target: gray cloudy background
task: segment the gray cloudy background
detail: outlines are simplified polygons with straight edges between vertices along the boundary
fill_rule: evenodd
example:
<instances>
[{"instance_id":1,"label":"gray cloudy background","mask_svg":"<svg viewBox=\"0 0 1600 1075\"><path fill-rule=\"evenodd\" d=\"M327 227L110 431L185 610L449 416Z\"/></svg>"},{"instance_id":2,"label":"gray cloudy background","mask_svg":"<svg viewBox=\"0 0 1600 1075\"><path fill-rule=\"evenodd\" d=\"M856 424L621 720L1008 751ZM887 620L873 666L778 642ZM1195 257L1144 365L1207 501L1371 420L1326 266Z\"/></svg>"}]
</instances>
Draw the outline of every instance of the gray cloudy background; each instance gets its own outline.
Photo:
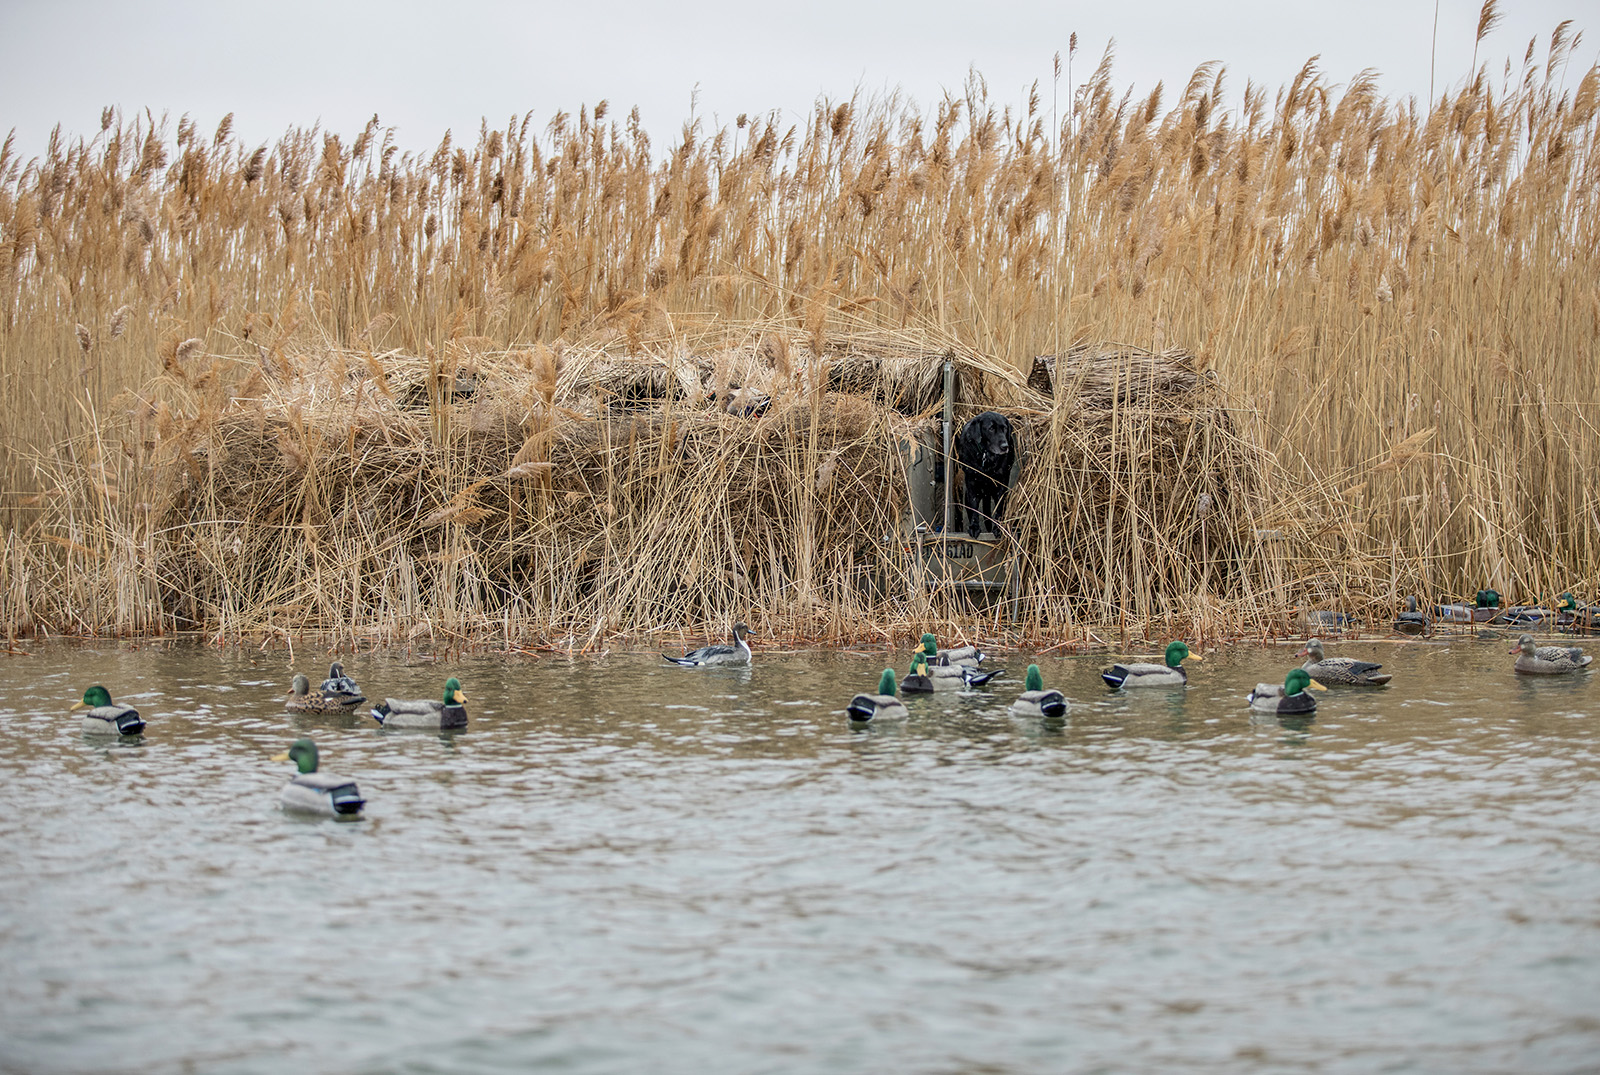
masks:
<instances>
[{"instance_id":1,"label":"gray cloudy background","mask_svg":"<svg viewBox=\"0 0 1600 1075\"><path fill-rule=\"evenodd\" d=\"M806 5L717 1L678 5L606 0L585 5L471 0L448 5L404 0L301 0L256 5L174 0L144 4L95 0L0 0L0 131L13 130L24 156L40 153L56 123L70 136L92 135L104 106L190 116L205 130L233 111L237 136L249 143L270 141L297 124L354 135L375 112L406 149L432 148L447 128L470 140L485 117L495 126L531 109L539 131L553 114L608 99L617 117L636 104L658 147L677 133L692 107L709 124L729 124L739 112L780 111L789 122L803 122L817 98L898 90L926 107L977 69L998 102L1023 101L1034 79L1048 108L1053 54L1079 36L1074 83L1092 72L1109 40L1116 39L1115 83L1143 93L1164 80L1171 101L1196 66L1212 59L1227 65L1227 106L1237 105L1247 79L1276 89L1317 53L1320 68L1341 84L1365 68L1377 69L1385 96L1427 98L1434 14L1433 0L1353 0L1344 4L1265 0L1202 4L1155 0L1140 4L1083 3L820 0ZM1508 56L1518 66L1531 36L1542 60L1555 25L1567 18L1587 34L1574 55L1568 86L1598 57L1600 4L1593 0L1511 0L1479 54L1497 79ZM1464 79L1470 70L1479 3L1441 0L1438 10L1436 93Z\"/></svg>"}]
</instances>

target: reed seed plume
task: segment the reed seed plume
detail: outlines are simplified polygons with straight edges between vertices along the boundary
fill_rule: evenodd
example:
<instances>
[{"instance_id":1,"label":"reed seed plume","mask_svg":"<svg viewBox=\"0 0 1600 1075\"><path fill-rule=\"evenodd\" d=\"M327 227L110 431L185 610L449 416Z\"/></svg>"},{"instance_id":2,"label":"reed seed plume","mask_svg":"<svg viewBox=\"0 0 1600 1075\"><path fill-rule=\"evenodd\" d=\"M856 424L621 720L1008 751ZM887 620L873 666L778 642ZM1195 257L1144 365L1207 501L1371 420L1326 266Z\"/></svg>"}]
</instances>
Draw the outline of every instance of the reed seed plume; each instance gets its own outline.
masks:
<instances>
[{"instance_id":1,"label":"reed seed plume","mask_svg":"<svg viewBox=\"0 0 1600 1075\"><path fill-rule=\"evenodd\" d=\"M1311 61L1275 93L1208 65L1138 98L1114 85L1111 46L1086 80L1067 49L1065 96L1000 103L977 75L925 112L897 97L824 99L798 121L749 111L724 130L695 114L669 146L653 146L637 120L604 103L536 126L528 114L416 153L375 118L353 136L311 128L250 148L225 120L209 138L188 120L106 111L98 132L25 161L0 145L0 373L14 396L0 455L0 602L11 634L299 630L403 638L416 629L544 641L718 626L732 607L794 637L875 638L937 622L1014 638L1283 629L1296 608L1323 603L1382 617L1408 594L1600 595L1596 349L1600 349L1600 70L1569 71L1578 35L1566 24L1494 79L1476 56L1501 14L1493 0L1481 8L1470 76L1423 109L1385 99L1368 73L1337 86ZM919 576L915 534L904 529L908 444L932 435L946 354L960 366L958 416L1004 409L1028 452L1003 528L1016 581L999 604L976 604Z\"/></svg>"}]
</instances>

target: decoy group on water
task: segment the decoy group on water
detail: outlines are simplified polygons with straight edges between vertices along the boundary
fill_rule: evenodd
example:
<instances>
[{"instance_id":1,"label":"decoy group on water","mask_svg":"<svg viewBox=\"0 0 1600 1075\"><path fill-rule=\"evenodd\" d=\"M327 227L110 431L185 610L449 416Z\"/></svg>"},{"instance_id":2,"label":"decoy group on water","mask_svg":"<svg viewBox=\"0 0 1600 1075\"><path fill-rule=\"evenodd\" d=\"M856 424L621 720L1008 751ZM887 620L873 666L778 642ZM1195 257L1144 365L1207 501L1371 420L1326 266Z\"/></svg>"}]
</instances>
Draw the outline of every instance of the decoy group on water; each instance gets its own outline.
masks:
<instances>
[{"instance_id":1,"label":"decoy group on water","mask_svg":"<svg viewBox=\"0 0 1600 1075\"><path fill-rule=\"evenodd\" d=\"M924 633L912 653L909 672L900 680L892 667L882 671L875 693L857 693L844 708L852 727L904 721L911 712L901 697L981 688L1003 674L1003 669L981 669L988 656L973 644L941 650L933 633ZM1346 657L1328 657L1321 639L1313 636L1295 656L1306 658L1304 665L1289 670L1282 684L1260 683L1245 697L1252 713L1309 718L1318 708L1313 691L1335 686L1385 687L1393 678L1380 664ZM283 809L341 818L359 817L365 804L354 780L320 771L316 742L302 737L274 761L294 760L298 770L279 795ZM467 727L466 698L458 678L446 678L439 699L387 699L369 710L381 727L455 731ZM307 676L296 673L283 705L288 712L306 715L345 715L366 704L366 696L340 663L334 661L321 685L313 689ZM1111 690L1157 687L1182 688L1189 682L1185 662L1203 660L1184 641L1174 640L1165 648L1164 663L1117 663L1099 674ZM1413 597L1394 624L1399 633L1422 634L1439 621L1512 622L1518 615L1526 622L1540 622L1524 605L1500 612L1498 593L1485 589L1472 606L1434 606L1430 614L1420 611ZM80 726L85 735L129 737L142 735L147 724L133 706L115 704L106 686L96 684L86 690L70 711L83 713ZM1539 646L1532 634L1523 633L1509 653L1516 654L1514 672L1527 675L1556 675L1583 672L1594 659L1575 646ZM1029 664L1024 689L1009 706L1009 714L1056 728L1063 726L1072 706L1061 690L1046 689L1039 665ZM678 657L662 654L672 664L690 667L752 664L748 625L734 623L731 644L711 644ZM1579 607L1568 593L1553 610L1542 610L1552 622L1583 623L1598 611Z\"/></svg>"}]
</instances>

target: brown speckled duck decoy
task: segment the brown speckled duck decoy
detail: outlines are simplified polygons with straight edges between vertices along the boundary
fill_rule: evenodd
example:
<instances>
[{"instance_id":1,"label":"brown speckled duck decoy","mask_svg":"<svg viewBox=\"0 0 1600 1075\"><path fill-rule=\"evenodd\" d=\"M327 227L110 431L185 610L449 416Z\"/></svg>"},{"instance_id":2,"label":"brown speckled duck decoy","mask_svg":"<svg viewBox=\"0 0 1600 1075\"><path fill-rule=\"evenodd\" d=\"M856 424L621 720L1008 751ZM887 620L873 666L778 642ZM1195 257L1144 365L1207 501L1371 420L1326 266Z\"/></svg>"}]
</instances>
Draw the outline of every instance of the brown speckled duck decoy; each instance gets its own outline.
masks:
<instances>
[{"instance_id":1,"label":"brown speckled duck decoy","mask_svg":"<svg viewBox=\"0 0 1600 1075\"><path fill-rule=\"evenodd\" d=\"M1326 686L1345 685L1380 686L1388 683L1392 678L1392 674L1386 673L1378 674L1383 665L1349 658L1329 658L1325 656L1323 645L1319 638L1311 638L1296 656L1305 656L1309 658L1302 667L1312 679Z\"/></svg>"},{"instance_id":2,"label":"brown speckled duck decoy","mask_svg":"<svg viewBox=\"0 0 1600 1075\"><path fill-rule=\"evenodd\" d=\"M1533 635L1524 633L1509 653L1519 654L1513 669L1519 674L1561 674L1581 671L1594 659L1577 647L1536 646Z\"/></svg>"}]
</instances>

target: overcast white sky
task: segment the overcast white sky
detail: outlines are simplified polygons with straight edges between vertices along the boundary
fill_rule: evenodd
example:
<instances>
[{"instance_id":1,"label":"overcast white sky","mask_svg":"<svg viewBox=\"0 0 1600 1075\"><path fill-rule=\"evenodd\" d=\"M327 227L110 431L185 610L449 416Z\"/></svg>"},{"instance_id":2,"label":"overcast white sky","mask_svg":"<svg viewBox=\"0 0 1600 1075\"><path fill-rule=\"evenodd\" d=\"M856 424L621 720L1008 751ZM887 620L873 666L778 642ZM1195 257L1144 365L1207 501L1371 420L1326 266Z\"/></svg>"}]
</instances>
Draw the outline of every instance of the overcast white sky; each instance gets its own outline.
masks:
<instances>
[{"instance_id":1,"label":"overcast white sky","mask_svg":"<svg viewBox=\"0 0 1600 1075\"><path fill-rule=\"evenodd\" d=\"M608 99L619 118L636 104L658 147L685 121L697 86L699 115L729 124L738 113L778 111L801 123L817 97L898 89L926 106L977 68L997 99L1020 101L1037 78L1048 105L1052 58L1078 32L1077 82L1093 69L1109 39L1116 39L1115 81L1144 93L1160 80L1174 93L1199 63L1218 59L1229 71L1229 104L1237 104L1247 79L1278 88L1313 54L1336 82L1373 67L1387 96L1427 98L1434 0L1229 0L1207 4L1170 0L1120 4L1023 0L816 0L804 4L709 0L692 4L654 4L628 0L515 3L510 0L290 0L245 4L219 0L0 0L0 131L14 129L25 155L39 153L57 122L70 136L95 133L103 105L190 115L206 130L233 111L236 133L250 143L272 140L294 124L355 134L375 112L406 149L432 148L447 128L471 141L483 117L502 127L512 114L532 110L537 131L556 112ZM1569 17L1586 34L1572 61L1571 87L1600 53L1600 0L1508 0L1504 19L1479 52L1497 75L1507 56L1519 63L1530 37L1538 35L1541 59L1556 24ZM1439 0L1436 84L1441 89L1467 76L1480 0Z\"/></svg>"}]
</instances>

